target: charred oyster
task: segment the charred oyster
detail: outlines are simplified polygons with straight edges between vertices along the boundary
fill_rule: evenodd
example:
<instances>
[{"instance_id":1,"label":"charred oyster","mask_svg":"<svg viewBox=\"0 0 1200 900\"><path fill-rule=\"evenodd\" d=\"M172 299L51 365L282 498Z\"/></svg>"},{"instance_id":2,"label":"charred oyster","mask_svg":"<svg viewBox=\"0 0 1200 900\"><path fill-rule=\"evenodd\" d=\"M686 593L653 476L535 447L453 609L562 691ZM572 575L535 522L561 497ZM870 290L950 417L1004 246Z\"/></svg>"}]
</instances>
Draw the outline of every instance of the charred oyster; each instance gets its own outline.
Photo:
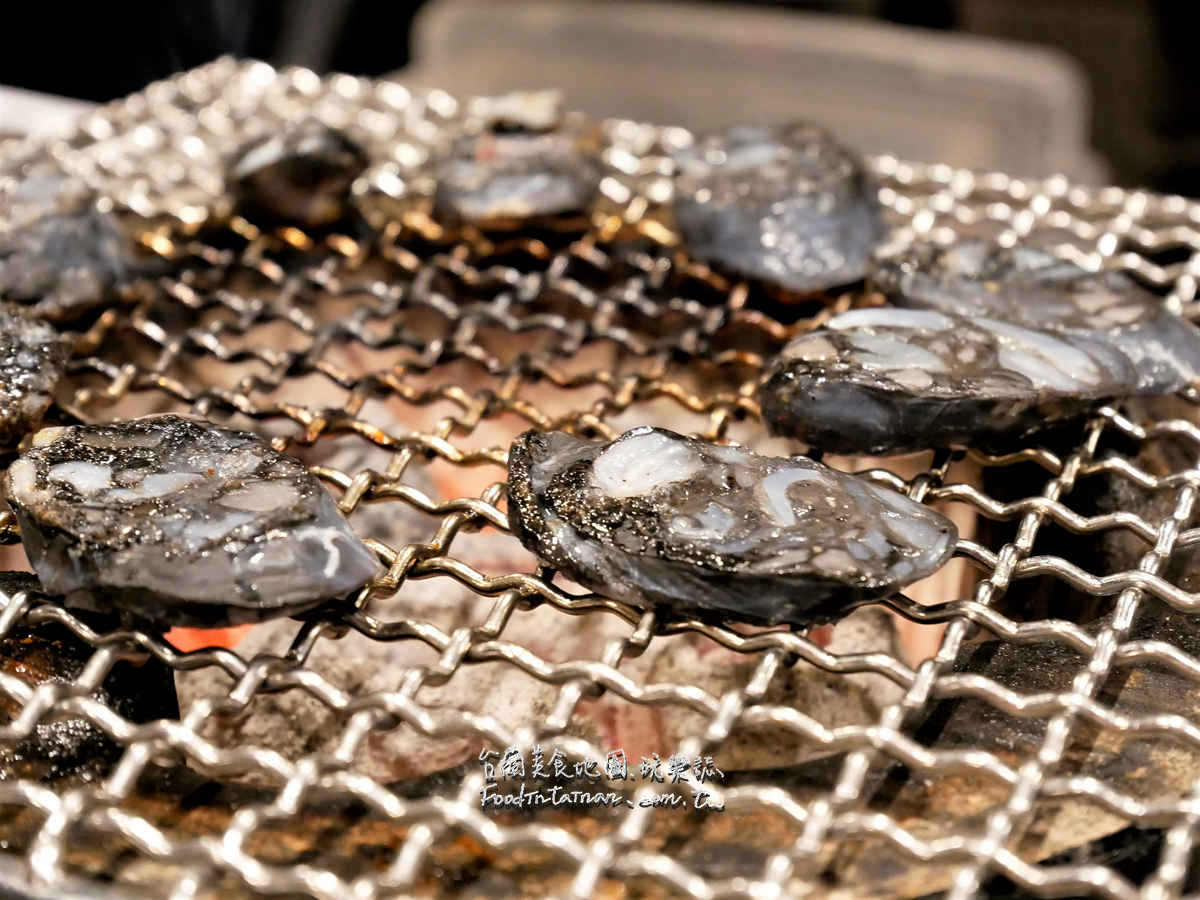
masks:
<instances>
[{"instance_id":1,"label":"charred oyster","mask_svg":"<svg viewBox=\"0 0 1200 900\"><path fill-rule=\"evenodd\" d=\"M62 374L69 351L68 345L50 325L26 315L22 310L9 304L0 303L0 450L10 449L26 434L37 426L50 403L55 385Z\"/></svg>"},{"instance_id":2,"label":"charred oyster","mask_svg":"<svg viewBox=\"0 0 1200 900\"><path fill-rule=\"evenodd\" d=\"M540 558L596 592L639 606L762 624L816 625L838 619L858 604L887 595L938 570L952 555L957 537L955 526L945 517L892 491L804 458L769 458L741 448L710 444L658 428L640 426L608 444L591 442L560 432L527 432L514 442L509 457L509 519L514 534Z\"/></svg>"},{"instance_id":3,"label":"charred oyster","mask_svg":"<svg viewBox=\"0 0 1200 900\"><path fill-rule=\"evenodd\" d=\"M16 513L27 554L48 593L64 596L66 604L103 611L122 611L160 625L222 626L288 615L362 587L380 568L378 560L352 532L329 494L299 461L273 450L257 436L174 415L156 415L118 424L44 429L33 437L32 449L12 464L4 480L8 501Z\"/></svg>"},{"instance_id":4,"label":"charred oyster","mask_svg":"<svg viewBox=\"0 0 1200 900\"><path fill-rule=\"evenodd\" d=\"M19 777L48 781L71 777L89 780L105 775L124 750L98 727L84 718L45 718L35 725L28 738L0 744L0 780ZM64 625L45 621L37 624L13 626L0 640L0 670L33 686L47 683L70 684L80 676L94 649ZM140 665L125 661L117 663L93 697L130 722L141 723L163 718L179 718L172 671L162 662L152 657ZM0 572L0 595L5 603L19 592L41 590L37 577L24 572ZM21 705L6 695L0 699L0 721L7 725L19 716ZM103 624L93 616L84 623L98 630Z\"/></svg>"},{"instance_id":5,"label":"charred oyster","mask_svg":"<svg viewBox=\"0 0 1200 900\"><path fill-rule=\"evenodd\" d=\"M229 168L228 189L240 213L255 221L293 224L310 228L326 227L344 219L350 211L351 188L354 182L367 168L369 159L365 151L344 134L315 120L306 120L284 133L267 135L249 143L238 152Z\"/></svg>"},{"instance_id":6,"label":"charred oyster","mask_svg":"<svg viewBox=\"0 0 1200 900\"><path fill-rule=\"evenodd\" d=\"M1005 248L979 240L962 242L949 248L930 244L916 244L901 254L875 263L870 277L873 285L898 306L932 309L968 316L984 316L1034 328L1096 336L1118 347L1138 367L1138 394L1170 393L1184 387L1200 373L1200 329L1165 308L1163 301L1120 272L1091 272L1034 247Z\"/></svg>"},{"instance_id":7,"label":"charred oyster","mask_svg":"<svg viewBox=\"0 0 1200 900\"><path fill-rule=\"evenodd\" d=\"M798 438L822 450L841 453L897 453L971 442L1001 444L1058 422L1082 415L1104 401L1136 392L1139 381L1136 367L1118 347L1088 335L1025 328L986 317L967 317L927 310L876 308L849 311L831 319L824 327L792 340L768 369L759 393L764 418L771 433Z\"/></svg>"},{"instance_id":8,"label":"charred oyster","mask_svg":"<svg viewBox=\"0 0 1200 900\"><path fill-rule=\"evenodd\" d=\"M88 207L75 212L50 214L33 220L0 237L0 298L29 304L35 316L56 322L72 320L105 301L120 281L134 274L146 264L137 262L120 224L113 215Z\"/></svg>"},{"instance_id":9,"label":"charred oyster","mask_svg":"<svg viewBox=\"0 0 1200 900\"><path fill-rule=\"evenodd\" d=\"M447 154L434 166L437 186L434 198L434 215L441 220L490 228L519 226L531 220L583 213L594 198L601 176L599 166L588 151L585 134L563 123L557 95L550 92L520 92L491 98L478 98L472 109L484 125L480 133L463 136L452 143Z\"/></svg>"},{"instance_id":10,"label":"charred oyster","mask_svg":"<svg viewBox=\"0 0 1200 900\"><path fill-rule=\"evenodd\" d=\"M769 127L738 126L699 138L693 146L678 154L674 212L685 246L694 256L741 275L775 284L790 292L813 293L857 281L865 275L869 257L885 233L875 189L857 158L824 130L808 123Z\"/></svg>"}]
</instances>

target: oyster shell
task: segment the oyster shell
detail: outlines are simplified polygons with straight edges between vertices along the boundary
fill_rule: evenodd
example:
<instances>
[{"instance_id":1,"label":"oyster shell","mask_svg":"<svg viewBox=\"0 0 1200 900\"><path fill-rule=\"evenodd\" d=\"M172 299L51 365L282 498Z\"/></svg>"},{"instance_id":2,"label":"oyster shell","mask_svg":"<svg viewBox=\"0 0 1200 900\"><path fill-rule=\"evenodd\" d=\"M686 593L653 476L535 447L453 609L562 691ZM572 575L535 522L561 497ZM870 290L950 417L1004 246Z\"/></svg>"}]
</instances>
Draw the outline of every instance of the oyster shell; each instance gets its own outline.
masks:
<instances>
[{"instance_id":1,"label":"oyster shell","mask_svg":"<svg viewBox=\"0 0 1200 900\"><path fill-rule=\"evenodd\" d=\"M480 134L464 136L454 141L445 157L435 164L436 189L433 202L434 217L451 223L464 222L490 229L524 224L530 220L582 213L590 206L601 179L600 166L587 150L585 136L572 128L547 129L547 125L557 125L557 116L548 116L543 104L523 104L515 102L495 106L490 127Z\"/></svg>"},{"instance_id":2,"label":"oyster shell","mask_svg":"<svg viewBox=\"0 0 1200 900\"><path fill-rule=\"evenodd\" d=\"M468 103L468 116L480 121L490 130L497 132L509 131L548 132L559 126L563 118L562 91L551 90L515 91L497 95L474 97Z\"/></svg>"},{"instance_id":3,"label":"oyster shell","mask_svg":"<svg viewBox=\"0 0 1200 900\"><path fill-rule=\"evenodd\" d=\"M106 300L118 283L145 265L136 261L120 224L113 215L89 207L68 213L57 213L36 218L0 237L0 298L29 304L34 315L55 322L71 320L87 312Z\"/></svg>"},{"instance_id":4,"label":"oyster shell","mask_svg":"<svg viewBox=\"0 0 1200 900\"><path fill-rule=\"evenodd\" d=\"M162 626L224 626L292 614L361 587L380 569L380 563L351 530L329 494L299 461L273 450L257 436L174 415L156 415L117 424L44 429L33 437L32 449L12 464L5 478L6 497L16 513L27 554L48 593L64 596L66 604L103 611L123 611Z\"/></svg>"},{"instance_id":5,"label":"oyster shell","mask_svg":"<svg viewBox=\"0 0 1200 900\"><path fill-rule=\"evenodd\" d=\"M899 453L968 442L1001 443L1083 414L1106 400L1135 393L1140 382L1135 365L1118 347L1089 335L1031 329L984 317L967 317L927 310L876 308L849 311L831 319L824 327L791 340L768 369L759 392L764 420L772 433L798 438L819 449L840 453Z\"/></svg>"},{"instance_id":6,"label":"oyster shell","mask_svg":"<svg viewBox=\"0 0 1200 900\"><path fill-rule=\"evenodd\" d=\"M69 346L50 325L25 314L22 310L10 304L0 303L0 450L9 449L38 425L52 398L52 392L63 371L69 352Z\"/></svg>"},{"instance_id":7,"label":"oyster shell","mask_svg":"<svg viewBox=\"0 0 1200 900\"><path fill-rule=\"evenodd\" d=\"M760 624L816 625L836 620L860 603L888 595L938 570L952 555L958 534L949 519L895 492L804 458L770 458L741 448L710 444L658 428L638 427L607 444L587 441L562 432L527 432L513 443L509 458L509 518L513 533L546 563L597 592L634 605Z\"/></svg>"},{"instance_id":8,"label":"oyster shell","mask_svg":"<svg viewBox=\"0 0 1200 900\"><path fill-rule=\"evenodd\" d=\"M249 143L239 150L229 167L228 188L240 213L255 221L280 222L315 228L331 225L345 218L351 210L351 189L354 182L368 167L368 154L346 135L315 120L305 120L284 133L267 135Z\"/></svg>"},{"instance_id":9,"label":"oyster shell","mask_svg":"<svg viewBox=\"0 0 1200 900\"><path fill-rule=\"evenodd\" d=\"M796 293L813 293L859 280L866 273L869 256L885 234L876 191L857 158L821 128L804 122L772 127L738 126L699 138L693 146L675 156L679 168L673 206L684 244L694 256L741 275L764 280Z\"/></svg>"},{"instance_id":10,"label":"oyster shell","mask_svg":"<svg viewBox=\"0 0 1200 900\"><path fill-rule=\"evenodd\" d=\"M1114 343L1133 363L1139 372L1137 394L1171 393L1185 386L1200 374L1200 329L1166 309L1162 300L1120 272L1091 272L1034 247L1006 248L975 239L946 248L931 244L918 244L873 266L870 282L897 306L932 309L968 316L986 316L1033 328L1089 335Z\"/></svg>"},{"instance_id":11,"label":"oyster shell","mask_svg":"<svg viewBox=\"0 0 1200 900\"><path fill-rule=\"evenodd\" d=\"M0 190L0 216L10 228L21 227L36 219L55 214L77 214L84 210L95 201L94 193L83 181L64 175L53 163L26 169L20 179L12 182L7 190Z\"/></svg>"}]
</instances>

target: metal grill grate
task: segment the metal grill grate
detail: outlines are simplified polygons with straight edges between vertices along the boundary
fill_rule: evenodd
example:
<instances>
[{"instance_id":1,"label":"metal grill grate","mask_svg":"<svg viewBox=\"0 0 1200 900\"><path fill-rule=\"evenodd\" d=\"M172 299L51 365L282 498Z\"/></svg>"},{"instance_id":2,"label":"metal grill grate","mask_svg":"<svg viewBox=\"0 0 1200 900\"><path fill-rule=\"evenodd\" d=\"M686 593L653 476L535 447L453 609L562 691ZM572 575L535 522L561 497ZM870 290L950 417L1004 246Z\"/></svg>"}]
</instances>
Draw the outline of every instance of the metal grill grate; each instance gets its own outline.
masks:
<instances>
[{"instance_id":1,"label":"metal grill grate","mask_svg":"<svg viewBox=\"0 0 1200 900\"><path fill-rule=\"evenodd\" d=\"M351 614L299 623L287 657L247 659L227 650L178 651L158 634L94 631L71 614L26 593L7 599L0 635L31 622L62 622L96 649L74 683L35 687L0 671L0 693L16 710L0 741L14 744L56 716L88 719L123 748L105 778L44 783L19 778L0 782L4 863L60 896L67 892L193 897L266 893L338 898L440 893L599 896L969 896L998 889L998 875L1039 896L1174 897L1185 891L1200 815L1200 656L1187 625L1200 600L1190 583L1200 439L1188 397L1166 412L1105 409L1067 445L1032 446L1009 456L942 454L876 476L920 499L968 509L989 521L958 552L973 565L972 589L927 608L898 597L887 604L914 621L949 621L936 656L912 667L893 650L835 653L794 632L745 633L696 621L670 623L564 586L513 550L511 569L478 562L478 528L506 529L502 485L507 437L527 427L566 428L609 438L633 423L668 424L715 439L762 440L753 391L765 354L860 297L793 306L688 261L656 214L672 188L665 147L690 139L684 131L609 121L604 207L585 232L491 237L446 233L418 213L427 157L447 136L472 125L468 107L439 92L415 96L399 85L221 60L100 110L61 144L4 144L0 183L43 163L77 176L144 218L147 248L182 260L182 275L143 282L81 334L60 409L88 422L158 410L187 410L254 428L311 462L356 524L367 510L385 513L362 528L390 569ZM483 774L472 758L445 774L390 783L358 766L363 748L384 731L494 748L555 746L574 759L602 759L608 750L577 719L602 699L617 716L650 710L690 715L682 744L651 749L717 757L734 741L763 733L815 751L806 763L731 772L714 788L726 811L704 815L648 808L496 814L479 808ZM1195 314L1200 261L1200 204L1178 198L910 164L886 157L872 160L897 231L950 240L970 232L1044 243L1086 266L1123 268L1160 291L1180 313ZM212 229L204 219L221 189L222 157L248 137L308 114L350 131L376 156L363 206L390 221L376 236L263 233L236 219ZM229 692L184 706L180 720L134 724L91 695L119 660L151 655L176 670L227 672ZM290 757L274 743L226 743L204 730L210 718L254 717L280 692L305 692L331 715L336 740ZM382 689L343 690L311 663L314 652L359 637L427 649ZM865 674L892 687L870 719L839 725L779 687L793 670L822 671L831 686ZM1142 878L1074 848L1131 824L1164 829L1160 849ZM500 673L550 690L533 719L496 704L471 713L443 703L437 690L451 683L486 696ZM707 653L732 676L716 686L653 677L638 663L661 646ZM406 608L407 597L447 598L468 587L470 619L447 623L432 604ZM549 649L529 639L548 617L596 640ZM1122 483L1145 504L1098 511L1094 498ZM372 528L415 520L424 536L393 545ZM1091 550L1123 540L1128 562L1097 571ZM1150 465L1159 443L1181 450L1179 465ZM196 787L182 767L234 786ZM635 783L629 795L639 800L671 786ZM1050 606L1033 589L1050 585Z\"/></svg>"}]
</instances>

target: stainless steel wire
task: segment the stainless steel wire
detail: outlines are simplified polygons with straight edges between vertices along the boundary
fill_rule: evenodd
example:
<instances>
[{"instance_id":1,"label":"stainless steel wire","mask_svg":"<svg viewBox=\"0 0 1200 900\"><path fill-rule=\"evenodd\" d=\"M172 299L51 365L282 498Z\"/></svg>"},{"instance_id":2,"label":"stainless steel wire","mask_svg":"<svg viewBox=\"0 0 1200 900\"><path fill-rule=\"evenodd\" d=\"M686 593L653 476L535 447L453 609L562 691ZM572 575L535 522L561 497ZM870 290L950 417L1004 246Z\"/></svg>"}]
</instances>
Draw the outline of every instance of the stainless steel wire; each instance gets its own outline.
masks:
<instances>
[{"instance_id":1,"label":"stainless steel wire","mask_svg":"<svg viewBox=\"0 0 1200 900\"><path fill-rule=\"evenodd\" d=\"M986 472L1042 472L1030 494L1009 500L959 473L962 454L940 454L909 478L880 465L869 474L928 502L962 505L1001 527L961 541L958 553L980 573L972 590L929 607L898 596L885 604L910 620L949 622L936 655L913 666L894 651L835 653L794 632L744 633L702 621L664 622L616 602L566 589L542 568L483 572L455 550L479 527L505 532L503 434L534 426L612 437L628 422L684 418L713 440L761 433L753 389L765 357L788 337L862 297L791 305L688 260L661 214L672 189L668 150L691 139L685 130L606 121L604 198L594 218L575 234L449 234L423 215L430 154L473 123L470 105L438 92L414 94L401 85L224 59L96 111L68 140L0 144L0 199L29 171L54 170L79 178L135 218L146 251L174 258L181 274L147 280L80 333L60 410L88 422L153 410L188 410L256 428L301 455L343 437L382 454L359 469L314 463L347 514L369 507L423 514L428 537L397 545L371 541L389 569L350 612L301 624L286 660L249 659L223 648L181 652L157 633L100 632L35 594L6 598L0 636L25 623L62 622L96 650L75 682L36 686L0 670L0 695L15 709L0 742L21 742L54 717L85 718L123 748L114 769L93 782L0 780L4 848L49 895L83 884L180 898L230 894L368 898L449 891L445 871L501 872L509 888L529 896L913 896L945 890L952 899L976 896L998 875L1037 896L1174 897L1186 891L1200 817L1200 702L1181 694L1178 711L1134 709L1103 689L1117 673L1167 673L1200 693L1200 661L1171 628L1134 636L1133 625L1149 609L1195 614L1200 595L1167 564L1200 542L1195 516L1200 434L1186 401L1177 416L1140 419L1128 409L1104 408L1069 448L1034 445L1004 457L971 450L966 461ZM430 739L461 735L496 749L554 744L574 758L602 758L607 751L571 723L601 691L620 708L689 710L704 723L666 753L714 754L736 736L768 727L828 753L823 773L800 785L783 770L754 770L716 787L726 811L705 824L638 805L608 817L488 814L479 807L484 775L474 767L420 791L402 790L355 768L356 755L378 730L407 729ZM899 239L977 234L1044 244L1085 266L1121 268L1151 286L1180 314L1196 315L1200 258L1200 204L1186 199L877 158L870 160ZM224 160L242 141L309 115L350 131L376 159L358 188L373 234L263 233L246 221L218 217ZM220 669L234 680L228 696L184 707L178 720L129 721L93 695L118 660L150 655L176 670ZM341 733L333 748L291 758L271 746L224 746L203 732L210 716L257 715L256 697L301 690L335 713ZM307 663L315 646L350 631L376 641L424 644L437 660L397 673L397 690L352 694ZM1051 833L1068 809L1166 831L1159 867L1139 884L1102 862L1053 855L1091 839ZM475 714L422 701L422 691L482 672L495 662L557 689L537 725L513 724L500 707ZM838 725L769 692L791 667L816 667L835 681L869 673L897 687L874 721ZM642 680L626 672L650 647L684 634L750 662L739 685L719 693L691 683ZM582 621L612 617L625 629L580 658L550 659L507 635L532 606ZM487 613L472 626L446 627L417 615L380 618L371 599L410 592L422 580L469 587ZM146 788L150 772L183 765L221 782L257 776L272 786L218 811L193 798L165 812L164 790ZM949 702L972 702L1011 729L1037 721L1038 733L1026 743L930 740L919 724ZM1066 686L1027 692L963 663L983 639L1044 654ZM1179 770L1144 790L1132 765L1091 772L1065 762L1082 733L1145 748L1144 766ZM763 828L755 871L731 874L682 857L673 829L713 842ZM1049 532L1141 542L1137 563L1113 572L1041 549ZM1091 622L1023 611L1024 593L1043 580L1100 603L1107 615ZM1124 481L1170 504L1097 513L1084 501L1110 481ZM1165 440L1190 448L1191 463L1156 472L1143 464L1140 450ZM357 834L365 820L383 837L344 845L336 865L319 847L334 828ZM884 802L887 777L924 792L920 808ZM421 466L450 473L435 490L406 477ZM910 873L879 873L863 860L875 853ZM639 801L667 788L642 782L632 794ZM479 490L443 489L472 474ZM330 808L355 807L352 822ZM5 513L0 533L17 536Z\"/></svg>"}]
</instances>

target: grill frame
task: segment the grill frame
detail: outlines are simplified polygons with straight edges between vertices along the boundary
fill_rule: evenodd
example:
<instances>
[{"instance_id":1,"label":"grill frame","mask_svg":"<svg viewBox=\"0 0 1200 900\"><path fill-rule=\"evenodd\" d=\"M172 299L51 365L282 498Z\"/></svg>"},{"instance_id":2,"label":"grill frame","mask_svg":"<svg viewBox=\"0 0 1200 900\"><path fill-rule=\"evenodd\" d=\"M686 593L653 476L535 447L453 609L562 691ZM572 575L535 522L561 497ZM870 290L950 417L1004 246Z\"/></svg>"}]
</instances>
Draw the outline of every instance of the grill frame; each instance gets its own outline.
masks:
<instances>
[{"instance_id":1,"label":"grill frame","mask_svg":"<svg viewBox=\"0 0 1200 900\"><path fill-rule=\"evenodd\" d=\"M266 255L233 257L193 240L219 200L222 161L238 144L283 122L311 114L354 133L382 163L368 171L366 200L435 250L422 257L399 245L389 264L412 280L372 296L373 308L336 328L245 297L186 284L174 301L223 308L228 325L179 333L145 316L140 295L105 312L79 340L70 377L78 387L62 408L88 421L129 397L148 393L206 416L241 411L257 424L280 420L291 433L274 433L280 449L302 447L333 433L353 434L392 453L385 472L317 469L349 514L363 502L402 502L441 519L434 539L421 547L374 546L391 568L376 589L384 593L418 577L449 577L495 600L482 627L447 632L427 622L381 622L365 611L301 625L293 645L301 659L313 643L348 627L377 640L420 640L441 654L438 665L347 716L346 747L388 713L423 731L465 728L497 748L530 746L546 737L574 758L601 758L606 750L564 731L579 701L600 686L630 702L694 704L688 684L661 685L654 701L619 671L663 634L689 632L753 659L757 665L742 689L698 700L708 726L674 751L698 757L752 719L844 752L828 789L806 798L761 776L718 791L729 812L772 810L795 832L789 850L769 855L760 877L706 878L645 842L658 812L634 807L603 837L591 841L561 824L499 822L479 809L480 772L466 772L456 790L414 800L338 768L350 759L290 762L266 749L216 748L197 733L210 709L196 705L177 723L131 724L88 696L121 656L148 652L171 665L216 665L243 681L236 703L260 692L307 684L332 708L354 701L312 672L253 667L224 650L179 654L157 634L96 634L69 612L20 594L0 613L0 635L22 622L61 621L98 649L74 685L33 689L0 672L0 691L24 709L0 740L23 739L43 716L66 714L89 719L127 748L106 782L59 788L20 780L0 782L0 803L46 816L23 854L38 884L59 885L79 875L66 861L75 829L118 836L143 860L183 861L156 889L175 897L204 896L207 879L220 877L247 893L293 892L320 897L391 895L421 888L438 842L463 832L495 854L539 850L569 871L555 890L588 897L627 877L684 896L777 896L795 892L827 866L830 847L874 840L931 871L930 891L945 887L951 900L977 895L986 876L999 873L1039 896L1170 897L1181 893L1200 821L1200 780L1187 796L1146 799L1100 779L1054 772L1080 722L1096 723L1120 736L1158 735L1200 748L1200 735L1187 715L1125 716L1095 699L1116 667L1166 665L1200 684L1200 661L1170 643L1126 639L1138 611L1160 601L1188 614L1200 608L1200 597L1160 577L1171 554L1200 542L1194 516L1200 461L1164 476L1143 471L1128 458L1095 457L1104 435L1116 432L1137 443L1170 438L1200 449L1200 430L1187 418L1137 422L1115 407L1102 409L1066 454L1032 446L1006 459L970 452L985 467L1025 460L1049 473L1040 495L1004 505L984 492L946 481L958 457L941 453L923 473L907 480L880 468L868 474L923 500L964 501L990 517L1018 521L1015 538L994 548L965 539L958 550L985 573L971 594L932 611L896 597L887 604L915 619L950 621L937 656L914 669L885 653L836 657L796 633L749 636L703 621L661 624L617 602L563 592L542 571L483 574L452 556L456 534L478 524L506 527L498 483L477 496L439 499L399 481L408 466L428 456L456 466L503 465L503 448L470 448L464 437L496 415L516 415L537 428L567 424L599 436L616 436L605 420L659 398L707 419L706 437L726 438L757 416L752 387L763 347L816 324L853 299L840 297L823 313L786 323L761 310L782 308L682 257L659 210L672 190L665 148L690 139L684 130L610 120L603 199L589 238L565 248L513 237L541 272L477 262L504 257L504 241L469 232L451 244L415 210L432 187L421 166L449 136L474 126L469 105L436 91L415 95L397 84L224 59L157 84L86 116L70 139L0 143L0 195L30 166L66 171L141 218L143 241L152 252L186 255L194 268L248 269L295 299L329 290L359 250L353 242L326 246L343 261L293 279ZM909 163L886 156L870 159L899 242L918 234L943 241L974 233L1045 243L1080 265L1123 269L1161 292L1172 310L1195 317L1200 266L1200 203L1175 197ZM1047 732L1036 756L1013 765L992 751L927 748L914 738L909 724L952 682L954 693L1020 717L1023 700L988 678L954 680L951 670L979 626L1012 643L1052 642L1073 647L1085 657L1070 688L1044 701ZM303 814L309 797L332 795L361 802L380 819L409 826L389 863L347 876L310 864L264 865L245 845L262 826ZM1084 862L1039 866L1015 849L1045 803L1071 797L1167 832L1158 871L1138 886L1107 866ZM276 773L285 785L270 797L243 807L220 832L192 837L157 825L133 803L145 767L170 752L208 770L240 765ZM876 766L897 762L932 780L963 772L1006 784L1008 797L983 820L929 839L883 812L860 808ZM479 721L424 708L418 691L490 657L560 687L542 734L510 730L499 713ZM872 726L831 729L799 710L760 703L780 669L803 662L833 673L876 672L905 689ZM630 632L585 660L551 663L503 639L504 627L532 599L572 615L616 615ZM423 308L445 319L444 340L383 343L412 351L403 373L367 380L321 360L328 342L378 344L372 327L402 309ZM243 348L268 374L233 390L194 391L173 374L178 363L229 352L241 328L288 319L309 342L302 353ZM1113 619L1093 635L1062 619L1014 620L995 608L1014 581L1045 574L1083 593L1115 598ZM1082 535L1127 528L1147 542L1137 569L1096 576L1062 557L1033 554L1040 529L1048 522ZM1113 515L1085 519L1070 506L1076 484L1100 471L1176 495L1173 513L1155 522ZM390 435L359 413L380 391L416 406L448 401L458 408L429 431ZM265 394L301 375L318 374L347 391L341 410L268 403ZM581 378L609 394L605 401L556 419L521 396L535 382L571 391ZM544 357L506 359L485 350L479 333L490 328L555 334ZM482 367L496 388L473 393L445 384L425 392L411 385L457 359ZM154 365L118 364L101 356L122 328L131 328L159 349ZM568 362L583 346L609 342L631 369L572 374ZM628 271L622 289L592 289L572 274L584 265ZM575 314L531 313L524 306L555 291ZM758 333L753 351L717 341L731 327ZM677 357L719 373L698 383L678 377ZM489 299L464 305L439 285L482 290ZM629 235L652 248L622 257L614 250ZM313 241L295 232L281 241L304 253ZM248 248L262 238L252 226L237 224ZM1188 258L1160 265L1153 258L1167 250ZM646 319L645 335L624 324L630 316ZM0 528L13 540L11 516L0 512ZM707 394L713 380L734 386ZM670 287L673 300L650 299Z\"/></svg>"}]
</instances>

